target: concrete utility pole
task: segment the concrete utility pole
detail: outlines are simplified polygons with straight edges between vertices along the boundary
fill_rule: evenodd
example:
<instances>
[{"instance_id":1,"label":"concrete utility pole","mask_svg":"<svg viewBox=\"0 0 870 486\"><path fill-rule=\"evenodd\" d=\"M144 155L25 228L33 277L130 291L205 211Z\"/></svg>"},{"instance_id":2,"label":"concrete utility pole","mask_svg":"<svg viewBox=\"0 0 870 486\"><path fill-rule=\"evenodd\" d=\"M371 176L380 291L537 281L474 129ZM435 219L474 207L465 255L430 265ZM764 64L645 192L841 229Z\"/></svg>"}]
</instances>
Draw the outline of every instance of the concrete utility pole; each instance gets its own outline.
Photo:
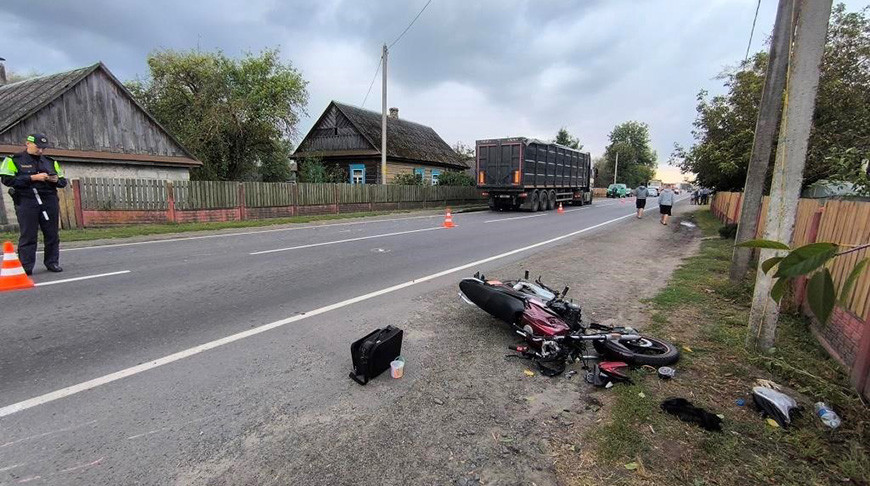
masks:
<instances>
[{"instance_id":1,"label":"concrete utility pole","mask_svg":"<svg viewBox=\"0 0 870 486\"><path fill-rule=\"evenodd\" d=\"M736 237L736 244L756 238L757 220L763 199L763 192L774 138L779 121L787 75L789 51L794 30L794 7L796 0L779 0L779 4L769 54L769 59L755 132L753 145L743 194L741 214ZM752 255L752 248L734 247L729 279L734 283L740 283L747 273Z\"/></svg>"},{"instance_id":2,"label":"concrete utility pole","mask_svg":"<svg viewBox=\"0 0 870 486\"><path fill-rule=\"evenodd\" d=\"M382 95L382 125L381 162L381 168L380 172L381 176L380 184L387 184L387 126L387 72L388 50L387 46L385 43L383 46L382 58L383 70Z\"/></svg>"},{"instance_id":3,"label":"concrete utility pole","mask_svg":"<svg viewBox=\"0 0 870 486\"><path fill-rule=\"evenodd\" d=\"M797 25L790 59L785 101L777 148L764 238L789 244L792 238L802 181L808 143L820 74L820 67L831 10L832 0L799 0ZM749 331L747 337L747 347L766 351L774 346L779 306L770 296L773 279L758 268L749 322ZM779 255L782 251L770 250L761 250L760 261Z\"/></svg>"},{"instance_id":4,"label":"concrete utility pole","mask_svg":"<svg viewBox=\"0 0 870 486\"><path fill-rule=\"evenodd\" d=\"M618 164L619 152L616 153L616 154L614 170L614 178L613 183L616 184L617 176Z\"/></svg>"}]
</instances>

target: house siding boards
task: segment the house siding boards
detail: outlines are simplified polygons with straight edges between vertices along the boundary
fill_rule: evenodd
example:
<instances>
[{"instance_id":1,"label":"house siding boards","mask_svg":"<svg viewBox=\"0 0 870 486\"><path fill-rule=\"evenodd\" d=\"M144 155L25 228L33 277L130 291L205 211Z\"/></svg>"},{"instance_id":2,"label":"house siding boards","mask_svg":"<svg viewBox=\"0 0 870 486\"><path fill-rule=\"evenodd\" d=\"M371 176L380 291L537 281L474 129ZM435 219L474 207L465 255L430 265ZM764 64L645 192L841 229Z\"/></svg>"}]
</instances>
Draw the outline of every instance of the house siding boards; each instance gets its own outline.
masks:
<instances>
[{"instance_id":1,"label":"house siding boards","mask_svg":"<svg viewBox=\"0 0 870 486\"><path fill-rule=\"evenodd\" d=\"M348 169L353 164L365 164L365 183L378 183L380 171L381 114L332 101L303 140L294 154L294 158L318 157L326 164L334 164ZM441 173L447 170L466 171L467 167L450 147L432 128L402 119L389 118L387 126L387 180L391 182L398 173L413 173L414 169L424 168L425 180L430 182L432 170Z\"/></svg>"},{"instance_id":2,"label":"house siding boards","mask_svg":"<svg viewBox=\"0 0 870 486\"><path fill-rule=\"evenodd\" d=\"M0 134L0 144L20 144L28 134L36 132L44 133L48 136L52 146L69 150L169 156L193 159L165 131L151 119L103 69L97 67L62 94L34 113L19 121ZM190 166L200 165L194 160L190 160Z\"/></svg>"}]
</instances>

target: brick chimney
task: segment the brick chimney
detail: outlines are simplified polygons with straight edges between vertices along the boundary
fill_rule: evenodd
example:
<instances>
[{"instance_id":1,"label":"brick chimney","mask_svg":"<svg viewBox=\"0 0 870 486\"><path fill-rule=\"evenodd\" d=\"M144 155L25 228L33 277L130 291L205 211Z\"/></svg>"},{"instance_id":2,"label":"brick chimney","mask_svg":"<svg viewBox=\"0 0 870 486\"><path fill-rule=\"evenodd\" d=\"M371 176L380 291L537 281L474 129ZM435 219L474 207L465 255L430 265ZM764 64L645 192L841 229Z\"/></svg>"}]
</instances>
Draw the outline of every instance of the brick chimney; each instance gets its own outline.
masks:
<instances>
[{"instance_id":1,"label":"brick chimney","mask_svg":"<svg viewBox=\"0 0 870 486\"><path fill-rule=\"evenodd\" d=\"M394 107L390 108L389 109L389 118L394 119L398 119L398 115L399 109Z\"/></svg>"},{"instance_id":2,"label":"brick chimney","mask_svg":"<svg viewBox=\"0 0 870 486\"><path fill-rule=\"evenodd\" d=\"M3 62L5 60L4 58L0 58L0 86L7 84L7 78L5 66Z\"/></svg>"}]
</instances>

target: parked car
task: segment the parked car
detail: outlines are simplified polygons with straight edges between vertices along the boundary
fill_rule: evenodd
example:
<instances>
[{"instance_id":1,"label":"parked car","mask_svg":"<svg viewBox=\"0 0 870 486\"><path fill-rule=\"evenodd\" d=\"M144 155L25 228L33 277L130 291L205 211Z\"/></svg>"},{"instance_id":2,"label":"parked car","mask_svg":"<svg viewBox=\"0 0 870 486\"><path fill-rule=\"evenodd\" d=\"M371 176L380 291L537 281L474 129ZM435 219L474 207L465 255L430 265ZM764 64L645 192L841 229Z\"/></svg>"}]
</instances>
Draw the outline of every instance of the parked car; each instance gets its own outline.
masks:
<instances>
[{"instance_id":1,"label":"parked car","mask_svg":"<svg viewBox=\"0 0 870 486\"><path fill-rule=\"evenodd\" d=\"M628 196L629 190L626 185L621 183L616 184L612 184L608 186L606 194L607 198L621 198Z\"/></svg>"},{"instance_id":2,"label":"parked car","mask_svg":"<svg viewBox=\"0 0 870 486\"><path fill-rule=\"evenodd\" d=\"M674 187L673 190L673 191L675 195L679 195L680 193L680 189L678 187Z\"/></svg>"},{"instance_id":3,"label":"parked car","mask_svg":"<svg viewBox=\"0 0 870 486\"><path fill-rule=\"evenodd\" d=\"M646 190L648 190L648 197L658 197L659 195L658 189L654 187L650 187Z\"/></svg>"}]
</instances>

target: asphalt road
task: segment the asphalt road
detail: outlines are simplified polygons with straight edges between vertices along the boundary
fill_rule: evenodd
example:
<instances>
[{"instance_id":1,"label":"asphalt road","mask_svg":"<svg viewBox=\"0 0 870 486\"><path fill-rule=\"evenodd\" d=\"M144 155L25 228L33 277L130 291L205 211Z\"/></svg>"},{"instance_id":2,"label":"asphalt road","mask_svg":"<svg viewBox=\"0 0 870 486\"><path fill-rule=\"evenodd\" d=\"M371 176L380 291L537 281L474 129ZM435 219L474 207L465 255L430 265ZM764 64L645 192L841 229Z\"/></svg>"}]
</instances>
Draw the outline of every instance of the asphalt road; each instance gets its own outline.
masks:
<instances>
[{"instance_id":1,"label":"asphalt road","mask_svg":"<svg viewBox=\"0 0 870 486\"><path fill-rule=\"evenodd\" d=\"M592 206L567 208L565 214L480 212L454 215L457 228L441 229L442 216L394 216L355 221L126 244L64 249L60 258L66 272L51 275L37 268L37 289L0 295L0 484L161 484L179 480L174 474L178 467L204 459L212 449L250 428L250 418L274 406L290 407L302 414L323 407L348 389L349 345L369 328L414 313L414 297L454 284L461 276L502 266L569 240L579 245L599 231L625 231L634 211L633 200L598 199ZM658 218L653 200L648 217Z\"/></svg>"}]
</instances>

